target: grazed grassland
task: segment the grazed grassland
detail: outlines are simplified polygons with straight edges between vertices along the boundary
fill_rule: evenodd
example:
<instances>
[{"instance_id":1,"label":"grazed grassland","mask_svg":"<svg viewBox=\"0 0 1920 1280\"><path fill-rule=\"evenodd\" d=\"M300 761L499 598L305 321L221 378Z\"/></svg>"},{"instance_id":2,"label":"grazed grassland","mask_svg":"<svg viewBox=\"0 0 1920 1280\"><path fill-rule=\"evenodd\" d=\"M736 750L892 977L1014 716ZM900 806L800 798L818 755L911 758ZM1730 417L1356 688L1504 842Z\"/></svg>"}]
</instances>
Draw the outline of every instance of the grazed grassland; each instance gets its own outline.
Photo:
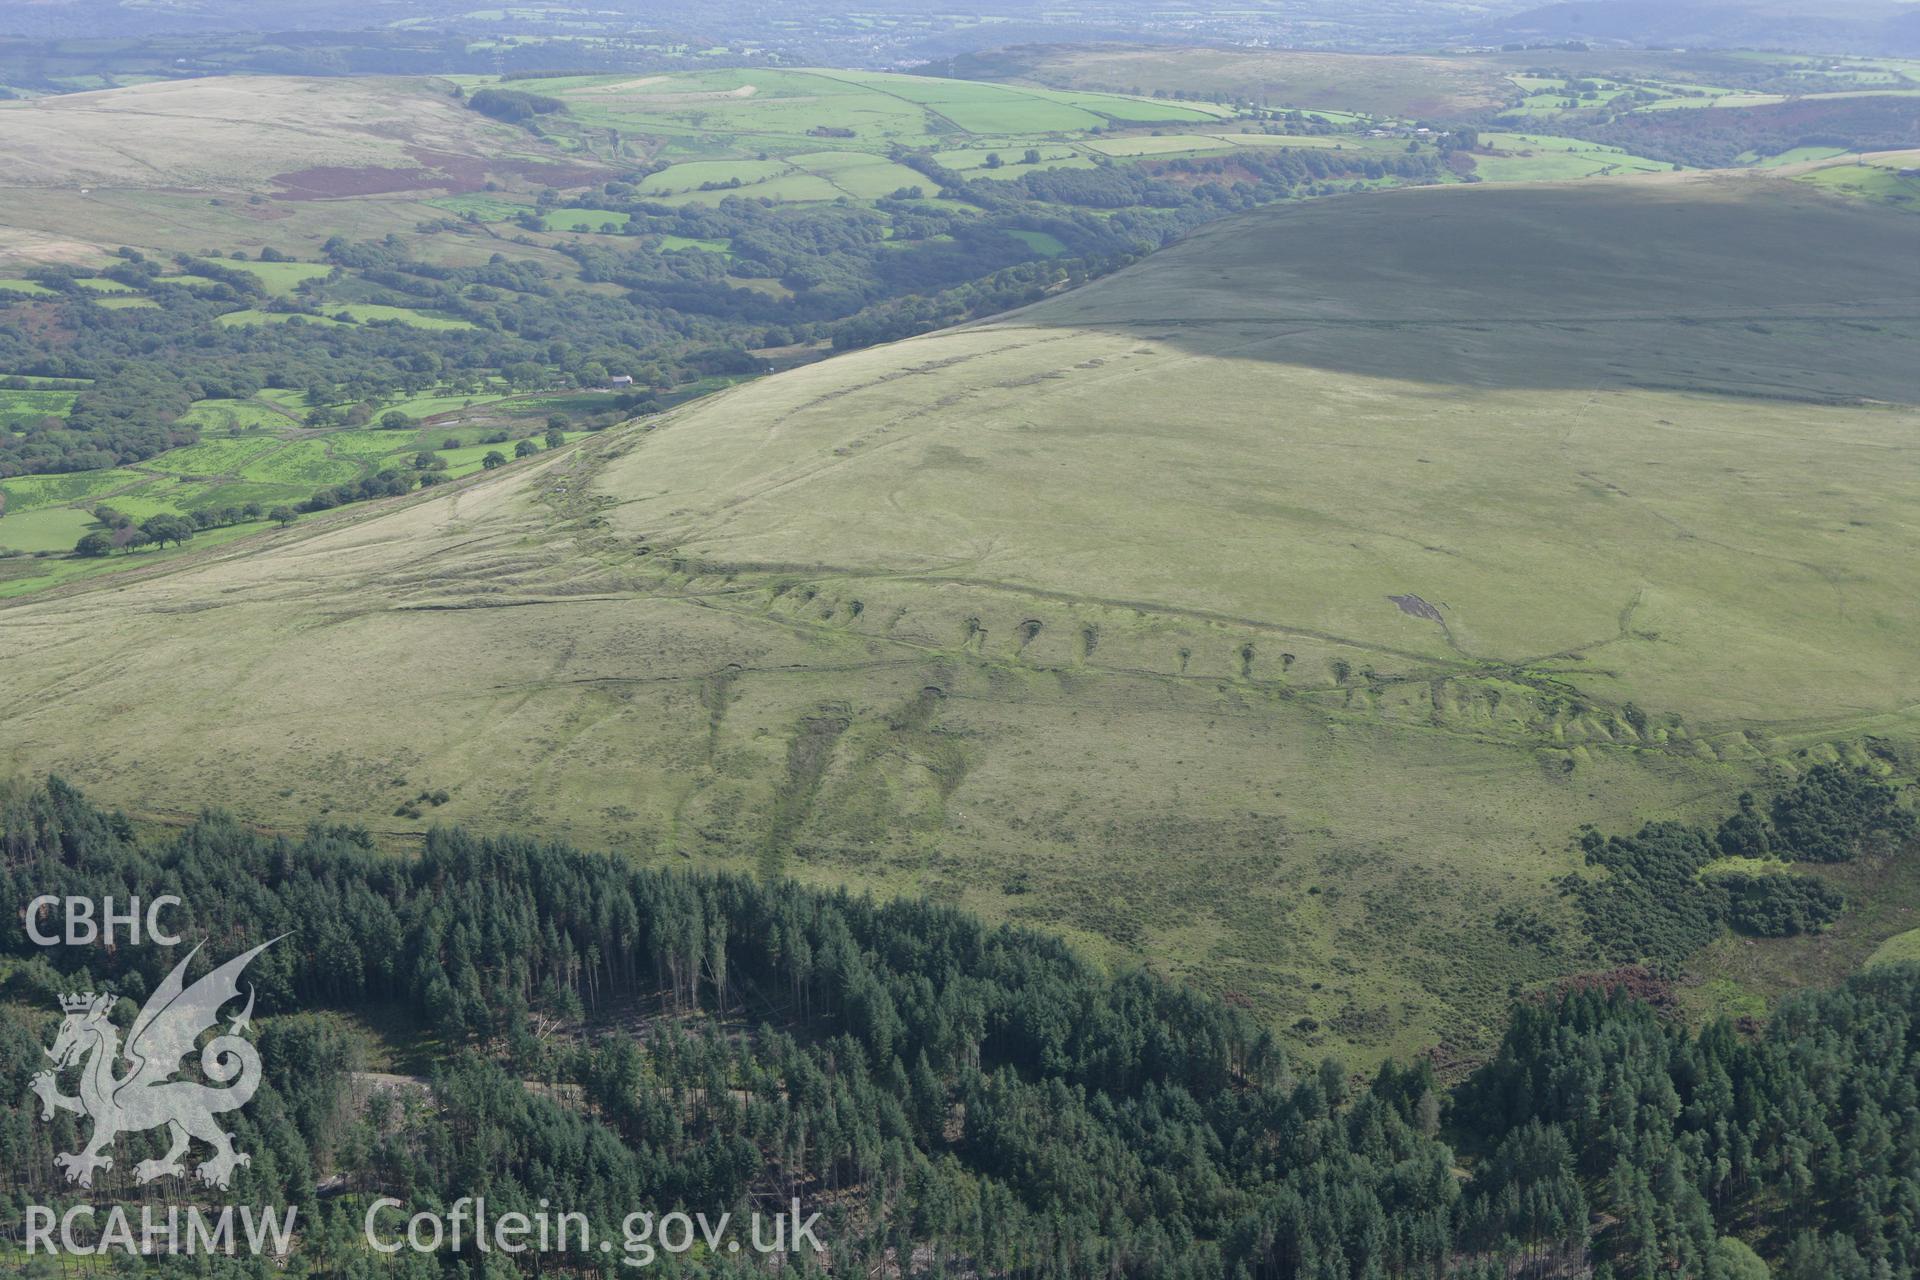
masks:
<instances>
[{"instance_id":1,"label":"grazed grassland","mask_svg":"<svg viewBox=\"0 0 1920 1280\"><path fill-rule=\"evenodd\" d=\"M0 607L0 768L60 769L105 799L162 814L220 802L267 823L326 813L398 835L421 827L393 810L424 786L452 793L438 820L529 828L648 860L688 860L941 897L1063 931L1117 961L1142 960L1242 998L1296 1040L1373 1055L1489 1036L1510 990L1590 962L1491 924L1502 908L1569 925L1553 881L1579 865L1575 828L1710 812L1768 773L1914 742L1920 583L1906 533L1920 520L1920 375L1910 361L1920 267L1911 217L1768 176L1731 180L1627 180L1601 188L1448 188L1317 202L1226 221L1108 280L1007 317L798 369L430 495L343 514L96 588ZM1439 623L1389 597L1420 597Z\"/></svg>"}]
</instances>

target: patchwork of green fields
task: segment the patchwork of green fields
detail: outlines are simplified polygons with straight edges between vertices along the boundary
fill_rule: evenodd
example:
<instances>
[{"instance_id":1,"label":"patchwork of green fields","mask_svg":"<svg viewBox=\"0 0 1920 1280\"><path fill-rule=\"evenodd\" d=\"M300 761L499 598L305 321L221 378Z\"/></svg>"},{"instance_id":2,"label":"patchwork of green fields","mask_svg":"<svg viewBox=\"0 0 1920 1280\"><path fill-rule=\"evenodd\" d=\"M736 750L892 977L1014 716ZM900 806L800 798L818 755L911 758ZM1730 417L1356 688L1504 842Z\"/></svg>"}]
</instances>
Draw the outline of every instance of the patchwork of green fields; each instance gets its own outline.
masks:
<instances>
[{"instance_id":1,"label":"patchwork of green fields","mask_svg":"<svg viewBox=\"0 0 1920 1280\"><path fill-rule=\"evenodd\" d=\"M485 412L509 399L498 392L444 392L416 396L382 405L381 412L397 409L417 422L406 429L335 430L301 439L300 414L309 407L302 392L270 388L253 400L214 399L196 402L183 418L200 429L202 440L129 466L82 472L19 476L0 480L0 551L33 554L68 553L81 536L97 528L91 510L104 503L135 520L257 503L264 507L299 504L323 486L343 484L426 451L441 459L443 476L456 479L480 470L487 454L499 449L511 456L513 445L481 440L502 432L498 420L483 427L446 427L429 419ZM119 558L102 560L36 560L24 569L18 562L0 568L0 598L10 598L130 563ZM27 406L70 405L76 392L63 390L0 390L0 411L10 404L26 419L36 415ZM535 413L598 408L563 396L542 398ZM204 545L236 535L226 528L200 531L197 545ZM148 549L133 564L162 553ZM457 448L443 448L449 438L460 442Z\"/></svg>"}]
</instances>

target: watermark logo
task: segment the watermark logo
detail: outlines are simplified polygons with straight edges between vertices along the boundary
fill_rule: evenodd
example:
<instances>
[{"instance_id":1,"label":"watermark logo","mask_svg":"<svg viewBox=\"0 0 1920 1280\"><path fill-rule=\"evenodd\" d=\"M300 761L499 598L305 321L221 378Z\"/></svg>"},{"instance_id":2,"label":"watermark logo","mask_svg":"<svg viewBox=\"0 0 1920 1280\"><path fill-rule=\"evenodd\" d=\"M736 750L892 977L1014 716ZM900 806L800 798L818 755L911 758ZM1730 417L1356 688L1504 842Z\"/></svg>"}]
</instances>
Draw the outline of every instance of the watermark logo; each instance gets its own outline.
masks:
<instances>
[{"instance_id":1,"label":"watermark logo","mask_svg":"<svg viewBox=\"0 0 1920 1280\"><path fill-rule=\"evenodd\" d=\"M134 1171L138 1183L187 1172L182 1162L195 1139L213 1149L193 1171L209 1187L227 1190L235 1169L250 1164L250 1156L237 1150L217 1117L245 1106L261 1083L261 1063L257 1050L245 1037L255 1003L250 985L244 1010L200 1051L200 1070L220 1087L174 1078L202 1034L218 1025L221 1008L239 997L239 978L249 964L278 938L226 962L189 987L183 979L198 947L176 966L146 1002L128 1034L124 1048L109 1015L115 997L93 993L63 996L60 1003L66 1015L48 1055L55 1067L35 1075L30 1087L41 1100L43 1121L63 1110L91 1118L94 1127L82 1151L54 1157L69 1181L91 1189L96 1171L112 1169L111 1149L120 1135L167 1126L172 1144L161 1158L139 1162ZM61 1094L57 1073L79 1066L78 1095Z\"/></svg>"}]
</instances>

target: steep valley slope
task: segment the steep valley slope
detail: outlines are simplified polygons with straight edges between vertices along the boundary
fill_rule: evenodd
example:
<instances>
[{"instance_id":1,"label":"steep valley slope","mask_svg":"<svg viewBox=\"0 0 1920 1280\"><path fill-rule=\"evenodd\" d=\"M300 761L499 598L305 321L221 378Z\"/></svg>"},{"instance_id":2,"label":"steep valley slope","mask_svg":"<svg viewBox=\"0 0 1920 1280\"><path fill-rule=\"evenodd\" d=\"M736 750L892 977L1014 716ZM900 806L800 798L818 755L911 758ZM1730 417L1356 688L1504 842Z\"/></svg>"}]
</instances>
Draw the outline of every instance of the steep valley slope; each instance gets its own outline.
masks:
<instances>
[{"instance_id":1,"label":"steep valley slope","mask_svg":"<svg viewBox=\"0 0 1920 1280\"><path fill-rule=\"evenodd\" d=\"M435 821L535 831L647 861L687 861L936 897L1064 933L1118 963L1143 961L1230 995L1303 1042L1371 1057L1442 1041L1474 1048L1498 1026L1509 991L1589 963L1556 880L1581 866L1576 830L1716 812L1739 790L1830 758L1879 765L1908 751L1920 702L1920 409L1920 219L1762 175L1533 187L1423 189L1303 203L1224 221L1108 279L1016 313L793 370L463 483L0 609L0 768L64 773L102 800L161 817L216 803L264 825L346 820L401 839ZM440 789L450 798L417 818L395 812Z\"/></svg>"}]
</instances>

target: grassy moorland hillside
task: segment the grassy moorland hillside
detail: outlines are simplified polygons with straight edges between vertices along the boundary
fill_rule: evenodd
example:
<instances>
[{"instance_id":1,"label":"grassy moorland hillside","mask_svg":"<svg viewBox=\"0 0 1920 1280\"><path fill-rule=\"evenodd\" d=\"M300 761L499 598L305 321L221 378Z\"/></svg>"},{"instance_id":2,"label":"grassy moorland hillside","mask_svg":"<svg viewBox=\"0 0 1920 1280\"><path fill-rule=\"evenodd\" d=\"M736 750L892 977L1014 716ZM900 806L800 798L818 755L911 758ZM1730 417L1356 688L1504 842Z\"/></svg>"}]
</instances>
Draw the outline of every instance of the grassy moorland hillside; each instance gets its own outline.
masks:
<instances>
[{"instance_id":1,"label":"grassy moorland hillside","mask_svg":"<svg viewBox=\"0 0 1920 1280\"><path fill-rule=\"evenodd\" d=\"M1499 105L1509 86L1497 60L1480 56L1385 55L1196 47L1119 45L1029 45L965 55L934 66L950 74L1088 90L1105 89L1136 93L1241 99L1290 107L1401 116L1432 116L1452 119Z\"/></svg>"},{"instance_id":2,"label":"grassy moorland hillside","mask_svg":"<svg viewBox=\"0 0 1920 1280\"><path fill-rule=\"evenodd\" d=\"M108 91L60 95L1 109L0 158L7 165L7 186L263 188L290 166L367 166L388 170L418 168L426 154L450 157L494 150L515 131L463 108L444 94L427 93L418 79L368 78L341 83L292 77L229 77L143 84Z\"/></svg>"},{"instance_id":3,"label":"grassy moorland hillside","mask_svg":"<svg viewBox=\"0 0 1920 1280\"><path fill-rule=\"evenodd\" d=\"M1904 545L1916 518L1915 219L1891 207L1755 174L1538 188L1454 187L1309 202L1220 222L1123 273L1005 317L807 366L444 488L0 609L0 769L62 771L104 800L161 815L219 803L269 825L324 814L402 836L439 821L531 830L673 864L682 859L931 897L1064 932L1114 960L1138 958L1227 994L1300 1041L1378 1054L1437 1042L1484 1047L1512 989L1596 962L1555 882L1581 866L1577 827L1719 813L1737 792L1830 759L1898 770L1916 729L1915 563ZM1912 926L1880 912L1881 936Z\"/></svg>"},{"instance_id":4,"label":"grassy moorland hillside","mask_svg":"<svg viewBox=\"0 0 1920 1280\"><path fill-rule=\"evenodd\" d=\"M1406 666L1556 668L1596 705L1638 703L1656 735L1661 714L1692 722L1767 722L1865 709L1910 689L1915 671L1898 569L1919 372L1899 354L1915 340L1906 261L1920 229L1909 218L1869 206L1841 207L1784 183L1699 180L1507 193L1441 189L1276 212L1211 226L1136 269L1012 316L736 390L651 438L609 478L617 526L708 567L792 565L791 571L874 579L865 612L886 603L886 578L910 572L1025 596L1097 598L1126 608L1276 626L1299 641L1249 636L1251 659L1198 642L1183 659L1194 675L1283 674L1296 687L1321 681L1342 660L1350 672ZM1068 660L1084 630L1043 610L1012 601L981 613L973 646ZM1141 665L1178 670L1180 645ZM1038 630L1006 611L1037 609Z\"/></svg>"},{"instance_id":5,"label":"grassy moorland hillside","mask_svg":"<svg viewBox=\"0 0 1920 1280\"><path fill-rule=\"evenodd\" d=\"M134 524L191 518L202 543L259 530L277 505L301 512L478 470L491 448L610 424L904 325L892 312L928 308L947 321L1006 308L1177 234L1218 206L1090 150L1163 124L1216 130L1193 144L1222 150L1257 135L1271 200L1339 173L1356 180L1434 176L1434 162L1387 155L1383 139L1345 159L1326 147L1304 162L1268 134L1237 135L1234 109L854 72L541 77L555 99L503 87L499 78L211 76L0 104L0 596L17 595L168 553ZM913 154L941 183L892 158L904 142L924 144ZM1114 225L1074 201L1142 213Z\"/></svg>"}]
</instances>

